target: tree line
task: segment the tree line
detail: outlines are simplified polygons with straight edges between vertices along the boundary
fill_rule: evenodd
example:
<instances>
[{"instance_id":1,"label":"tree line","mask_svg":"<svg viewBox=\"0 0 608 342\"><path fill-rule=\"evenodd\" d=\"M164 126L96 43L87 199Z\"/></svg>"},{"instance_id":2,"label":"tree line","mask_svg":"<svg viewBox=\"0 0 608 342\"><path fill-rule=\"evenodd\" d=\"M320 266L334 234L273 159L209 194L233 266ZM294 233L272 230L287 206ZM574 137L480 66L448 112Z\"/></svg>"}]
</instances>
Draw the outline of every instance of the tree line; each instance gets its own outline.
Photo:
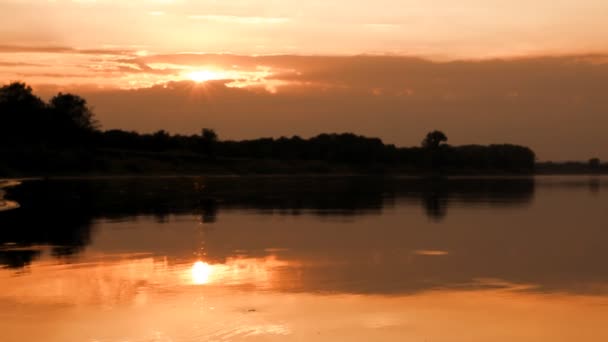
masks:
<instances>
[{"instance_id":1,"label":"tree line","mask_svg":"<svg viewBox=\"0 0 608 342\"><path fill-rule=\"evenodd\" d=\"M120 158L128 158L145 152L146 158L172 155L187 156L199 164L220 164L228 160L275 160L287 162L310 161L348 165L358 169L391 170L410 172L500 172L525 173L532 172L535 164L535 153L527 147L509 144L450 146L446 135L440 131L429 132L418 147L398 147L392 144L385 144L382 140L349 133L322 134L309 138L303 138L298 136L244 140L221 140L215 130L204 128L197 134L189 135L171 134L163 130L149 134L120 130L102 130L86 100L78 95L60 93L45 102L35 95L31 87L24 83L14 82L0 88L0 151L5 157L5 162L19 164L19 154L26 150L34 159L57 154L66 158L79 158L81 162L111 152L121 151ZM97 168L94 160L91 168Z\"/></svg>"}]
</instances>

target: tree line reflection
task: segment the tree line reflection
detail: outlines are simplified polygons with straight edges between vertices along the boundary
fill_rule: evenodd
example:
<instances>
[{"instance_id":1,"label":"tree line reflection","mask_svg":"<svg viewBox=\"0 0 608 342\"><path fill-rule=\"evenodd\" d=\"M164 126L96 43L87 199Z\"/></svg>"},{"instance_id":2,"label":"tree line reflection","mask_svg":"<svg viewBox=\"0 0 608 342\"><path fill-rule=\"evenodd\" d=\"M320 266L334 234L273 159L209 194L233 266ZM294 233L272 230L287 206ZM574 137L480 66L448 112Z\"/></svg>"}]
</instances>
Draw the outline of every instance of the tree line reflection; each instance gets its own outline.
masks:
<instances>
[{"instance_id":1,"label":"tree line reflection","mask_svg":"<svg viewBox=\"0 0 608 342\"><path fill-rule=\"evenodd\" d=\"M53 255L59 258L77 254L93 241L96 219L127 219L139 216L154 216L159 221L165 221L170 214L199 214L203 223L214 223L223 210L253 210L261 214L286 215L308 215L354 217L364 215L378 215L398 202L421 206L429 219L440 221L448 214L451 202L466 205L520 206L528 204L533 199L535 184L533 178L435 179L358 177L224 177L140 178L33 180L7 190L9 198L18 202L21 208L0 213L0 264L6 267L19 268L26 266L38 257L40 252L35 246L50 246Z\"/></svg>"}]
</instances>

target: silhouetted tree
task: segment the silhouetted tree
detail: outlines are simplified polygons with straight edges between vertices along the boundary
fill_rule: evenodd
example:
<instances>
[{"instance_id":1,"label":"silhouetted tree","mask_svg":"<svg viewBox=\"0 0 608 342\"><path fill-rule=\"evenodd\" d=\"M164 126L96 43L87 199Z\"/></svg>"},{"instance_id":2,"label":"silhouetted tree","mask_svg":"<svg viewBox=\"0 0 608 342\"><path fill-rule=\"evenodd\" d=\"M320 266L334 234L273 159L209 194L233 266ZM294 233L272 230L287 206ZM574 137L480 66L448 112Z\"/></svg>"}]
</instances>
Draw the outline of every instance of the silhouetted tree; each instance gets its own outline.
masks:
<instances>
[{"instance_id":1,"label":"silhouetted tree","mask_svg":"<svg viewBox=\"0 0 608 342\"><path fill-rule=\"evenodd\" d=\"M58 117L52 118L55 120L64 120L76 130L93 132L99 128L99 123L95 120L94 115L86 100L77 95L60 93L50 100L49 107Z\"/></svg>"},{"instance_id":2,"label":"silhouetted tree","mask_svg":"<svg viewBox=\"0 0 608 342\"><path fill-rule=\"evenodd\" d=\"M99 125L95 119L92 111L87 104L86 100L76 95L59 93L50 100L48 108L49 112L49 128L50 140L70 145L89 144L91 135L98 129Z\"/></svg>"},{"instance_id":3,"label":"silhouetted tree","mask_svg":"<svg viewBox=\"0 0 608 342\"><path fill-rule=\"evenodd\" d=\"M218 140L218 136L216 132L212 129L207 128L203 128L201 132L201 136L203 140L214 142Z\"/></svg>"},{"instance_id":4,"label":"silhouetted tree","mask_svg":"<svg viewBox=\"0 0 608 342\"><path fill-rule=\"evenodd\" d=\"M15 143L21 142L30 143L40 139L40 134L45 127L45 105L43 101L33 94L32 88L24 83L15 82L0 88L0 141Z\"/></svg>"},{"instance_id":5,"label":"silhouetted tree","mask_svg":"<svg viewBox=\"0 0 608 342\"><path fill-rule=\"evenodd\" d=\"M164 130L160 130L156 132L150 137L150 142L151 142L150 146L152 149L157 151L164 150L168 149L171 142L171 137L169 133Z\"/></svg>"},{"instance_id":6,"label":"silhouetted tree","mask_svg":"<svg viewBox=\"0 0 608 342\"><path fill-rule=\"evenodd\" d=\"M447 142L448 138L447 137L443 132L436 130L435 131L429 132L423 140L422 143L422 147L427 148L434 149L438 148L441 143L446 142Z\"/></svg>"},{"instance_id":7,"label":"silhouetted tree","mask_svg":"<svg viewBox=\"0 0 608 342\"><path fill-rule=\"evenodd\" d=\"M424 160L424 167L429 171L435 173L439 173L443 171L447 163L446 160L447 158L445 149L440 148L441 144L448 140L446 135L440 131L436 130L428 133L421 143L425 153Z\"/></svg>"},{"instance_id":8,"label":"silhouetted tree","mask_svg":"<svg viewBox=\"0 0 608 342\"><path fill-rule=\"evenodd\" d=\"M201 132L201 149L203 153L210 157L214 158L216 153L216 145L218 140L218 136L216 132L212 129L207 128L203 128Z\"/></svg>"}]
</instances>

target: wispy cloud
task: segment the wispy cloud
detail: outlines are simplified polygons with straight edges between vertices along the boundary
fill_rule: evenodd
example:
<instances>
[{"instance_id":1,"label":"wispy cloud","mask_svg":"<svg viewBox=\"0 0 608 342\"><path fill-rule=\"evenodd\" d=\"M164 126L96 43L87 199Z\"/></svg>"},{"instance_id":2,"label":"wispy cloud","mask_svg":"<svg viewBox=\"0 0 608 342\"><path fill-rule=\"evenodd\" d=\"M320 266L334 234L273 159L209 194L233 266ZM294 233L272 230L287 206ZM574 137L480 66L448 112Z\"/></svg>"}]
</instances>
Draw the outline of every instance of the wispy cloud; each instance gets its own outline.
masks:
<instances>
[{"instance_id":1,"label":"wispy cloud","mask_svg":"<svg viewBox=\"0 0 608 342\"><path fill-rule=\"evenodd\" d=\"M0 45L0 53L39 53L70 54L102 55L131 55L135 51L123 49L79 49L71 47L60 46L19 45Z\"/></svg>"},{"instance_id":2,"label":"wispy cloud","mask_svg":"<svg viewBox=\"0 0 608 342\"><path fill-rule=\"evenodd\" d=\"M202 20L209 21L226 23L249 24L280 24L289 22L291 19L287 17L268 17L246 16L222 15L191 15L187 17L192 20Z\"/></svg>"},{"instance_id":3,"label":"wispy cloud","mask_svg":"<svg viewBox=\"0 0 608 342\"><path fill-rule=\"evenodd\" d=\"M364 24L364 27L374 30L388 31L398 29L402 27L402 26L398 24L384 23L371 23L367 24Z\"/></svg>"},{"instance_id":4,"label":"wispy cloud","mask_svg":"<svg viewBox=\"0 0 608 342\"><path fill-rule=\"evenodd\" d=\"M7 61L0 61L0 67L48 67L50 66L46 64L34 63L23 62Z\"/></svg>"},{"instance_id":5,"label":"wispy cloud","mask_svg":"<svg viewBox=\"0 0 608 342\"><path fill-rule=\"evenodd\" d=\"M17 76L28 78L28 77L32 77L58 79L77 78L81 79L85 78L82 74L78 74L56 73L41 73L27 72L23 72L21 73L16 73Z\"/></svg>"}]
</instances>

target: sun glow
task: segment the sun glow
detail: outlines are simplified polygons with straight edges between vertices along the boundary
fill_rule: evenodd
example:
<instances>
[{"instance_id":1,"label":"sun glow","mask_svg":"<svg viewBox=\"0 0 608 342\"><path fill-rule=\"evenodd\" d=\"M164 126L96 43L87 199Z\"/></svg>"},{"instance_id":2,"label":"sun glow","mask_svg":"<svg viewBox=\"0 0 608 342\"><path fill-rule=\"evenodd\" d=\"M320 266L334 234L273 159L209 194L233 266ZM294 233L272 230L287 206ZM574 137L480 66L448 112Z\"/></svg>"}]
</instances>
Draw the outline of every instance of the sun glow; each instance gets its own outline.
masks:
<instances>
[{"instance_id":1,"label":"sun glow","mask_svg":"<svg viewBox=\"0 0 608 342\"><path fill-rule=\"evenodd\" d=\"M187 78L195 82L200 83L212 80L218 80L224 78L223 74L219 72L207 70L204 70L200 71L194 71L187 74Z\"/></svg>"},{"instance_id":2,"label":"sun glow","mask_svg":"<svg viewBox=\"0 0 608 342\"><path fill-rule=\"evenodd\" d=\"M202 261L198 261L193 264L191 272L192 274L192 279L193 283L199 285L203 285L209 283L209 279L211 275L212 271L212 266Z\"/></svg>"}]
</instances>

